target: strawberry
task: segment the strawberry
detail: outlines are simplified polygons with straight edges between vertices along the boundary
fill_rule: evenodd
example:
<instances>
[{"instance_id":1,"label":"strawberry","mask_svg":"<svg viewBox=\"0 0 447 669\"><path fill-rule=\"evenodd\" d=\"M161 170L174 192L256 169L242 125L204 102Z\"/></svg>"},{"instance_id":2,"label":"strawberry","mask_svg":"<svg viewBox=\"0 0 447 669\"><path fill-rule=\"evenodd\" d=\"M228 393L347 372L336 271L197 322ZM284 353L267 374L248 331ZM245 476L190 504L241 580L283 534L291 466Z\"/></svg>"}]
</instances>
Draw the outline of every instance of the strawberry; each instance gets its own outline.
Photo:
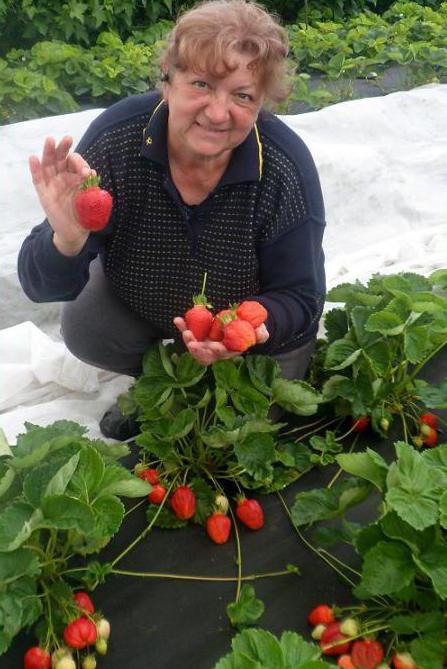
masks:
<instances>
[{"instance_id":1,"label":"strawberry","mask_svg":"<svg viewBox=\"0 0 447 669\"><path fill-rule=\"evenodd\" d=\"M160 484L153 485L152 491L148 495L148 500L152 503L157 505L161 504L165 497L167 492L165 487Z\"/></svg>"},{"instance_id":2,"label":"strawberry","mask_svg":"<svg viewBox=\"0 0 447 669\"><path fill-rule=\"evenodd\" d=\"M100 618L96 623L97 633L98 638L102 638L106 640L107 641L108 640L110 636L111 628L110 624L108 620L104 618Z\"/></svg>"},{"instance_id":3,"label":"strawberry","mask_svg":"<svg viewBox=\"0 0 447 669\"><path fill-rule=\"evenodd\" d=\"M317 624L313 629L311 633L312 638L315 640L320 640L326 628L326 625L322 624Z\"/></svg>"},{"instance_id":4,"label":"strawberry","mask_svg":"<svg viewBox=\"0 0 447 669\"><path fill-rule=\"evenodd\" d=\"M106 654L108 649L108 645L106 639L102 638L98 638L96 642L95 647L96 651L101 655L105 655Z\"/></svg>"},{"instance_id":5,"label":"strawberry","mask_svg":"<svg viewBox=\"0 0 447 669\"><path fill-rule=\"evenodd\" d=\"M206 523L206 530L210 538L217 544L222 544L228 541L231 529L231 520L227 515L217 512L216 512L207 518Z\"/></svg>"},{"instance_id":6,"label":"strawberry","mask_svg":"<svg viewBox=\"0 0 447 669\"><path fill-rule=\"evenodd\" d=\"M429 412L422 414L419 418L420 423L426 424L434 429L438 428L438 417L434 414L430 412Z\"/></svg>"},{"instance_id":7,"label":"strawberry","mask_svg":"<svg viewBox=\"0 0 447 669\"><path fill-rule=\"evenodd\" d=\"M25 669L50 669L51 665L51 655L44 649L37 646L28 649L24 657L24 665Z\"/></svg>"},{"instance_id":8,"label":"strawberry","mask_svg":"<svg viewBox=\"0 0 447 669\"><path fill-rule=\"evenodd\" d=\"M252 346L256 344L256 334L252 325L246 321L237 319L229 322L224 325L224 334L223 343L227 350L242 353Z\"/></svg>"},{"instance_id":9,"label":"strawberry","mask_svg":"<svg viewBox=\"0 0 447 669\"><path fill-rule=\"evenodd\" d=\"M400 653L396 653L393 657L393 664L396 669L417 669L416 663L410 653L406 652L402 652Z\"/></svg>"},{"instance_id":10,"label":"strawberry","mask_svg":"<svg viewBox=\"0 0 447 669\"><path fill-rule=\"evenodd\" d=\"M95 643L97 638L97 631L96 626L92 621L85 617L80 617L67 625L64 630L63 634L65 642L67 645L73 648L82 649Z\"/></svg>"},{"instance_id":11,"label":"strawberry","mask_svg":"<svg viewBox=\"0 0 447 669\"><path fill-rule=\"evenodd\" d=\"M73 598L78 607L83 611L81 612L90 614L94 613L95 609L92 601L87 593L82 591L74 593Z\"/></svg>"},{"instance_id":12,"label":"strawberry","mask_svg":"<svg viewBox=\"0 0 447 669\"><path fill-rule=\"evenodd\" d=\"M95 656L92 654L88 654L90 655L85 656L82 661L82 669L96 669L97 664Z\"/></svg>"},{"instance_id":13,"label":"strawberry","mask_svg":"<svg viewBox=\"0 0 447 669\"><path fill-rule=\"evenodd\" d=\"M138 477L150 483L151 485L155 485L159 483L159 479L157 470L152 468L147 468L138 472Z\"/></svg>"},{"instance_id":14,"label":"strawberry","mask_svg":"<svg viewBox=\"0 0 447 669\"><path fill-rule=\"evenodd\" d=\"M231 309L226 309L219 312L214 318L210 329L208 334L208 338L213 341L222 341L224 336L224 323L222 319L229 316L234 315L234 311ZM232 318L228 319L232 321Z\"/></svg>"},{"instance_id":15,"label":"strawberry","mask_svg":"<svg viewBox=\"0 0 447 669\"><path fill-rule=\"evenodd\" d=\"M252 530L257 530L263 527L264 523L264 515L263 510L259 502L253 499L248 499L244 497L240 497L237 501L236 514L237 518L245 525Z\"/></svg>"},{"instance_id":16,"label":"strawberry","mask_svg":"<svg viewBox=\"0 0 447 669\"><path fill-rule=\"evenodd\" d=\"M112 195L99 187L100 181L100 177L96 176L89 176L84 181L75 197L74 203L76 211L78 215L80 225L87 230L98 231L106 227L111 215L113 203Z\"/></svg>"},{"instance_id":17,"label":"strawberry","mask_svg":"<svg viewBox=\"0 0 447 669\"><path fill-rule=\"evenodd\" d=\"M71 655L67 654L63 656L53 665L55 669L77 669L77 666L75 661Z\"/></svg>"},{"instance_id":18,"label":"strawberry","mask_svg":"<svg viewBox=\"0 0 447 669\"><path fill-rule=\"evenodd\" d=\"M352 417L352 429L356 432L361 432L365 431L369 424L369 417L365 415L360 417L356 419Z\"/></svg>"},{"instance_id":19,"label":"strawberry","mask_svg":"<svg viewBox=\"0 0 447 669\"><path fill-rule=\"evenodd\" d=\"M320 624L327 625L335 621L334 613L332 608L325 604L320 604L312 609L308 615L308 623L314 626Z\"/></svg>"},{"instance_id":20,"label":"strawberry","mask_svg":"<svg viewBox=\"0 0 447 669\"><path fill-rule=\"evenodd\" d=\"M265 309L263 305L256 301L247 300L242 302L236 309L236 313L239 319L249 322L253 328L256 328L263 324L267 318L268 314L267 310Z\"/></svg>"},{"instance_id":21,"label":"strawberry","mask_svg":"<svg viewBox=\"0 0 447 669\"><path fill-rule=\"evenodd\" d=\"M215 498L214 503L215 509L219 512L225 514L228 512L229 505L229 501L227 497L222 493L218 493Z\"/></svg>"},{"instance_id":22,"label":"strawberry","mask_svg":"<svg viewBox=\"0 0 447 669\"><path fill-rule=\"evenodd\" d=\"M170 500L171 507L177 517L184 520L189 519L194 516L196 504L195 495L191 488L186 485L178 487L174 492Z\"/></svg>"},{"instance_id":23,"label":"strawberry","mask_svg":"<svg viewBox=\"0 0 447 669\"><path fill-rule=\"evenodd\" d=\"M360 640L356 640L353 644L351 651L351 657L357 669L375 669L382 661L384 657L384 651L380 642L372 639L364 639Z\"/></svg>"},{"instance_id":24,"label":"strawberry","mask_svg":"<svg viewBox=\"0 0 447 669\"><path fill-rule=\"evenodd\" d=\"M337 660L337 666L343 669L356 669L355 665L354 665L350 655L348 654L344 654L339 656Z\"/></svg>"},{"instance_id":25,"label":"strawberry","mask_svg":"<svg viewBox=\"0 0 447 669\"><path fill-rule=\"evenodd\" d=\"M320 646L324 655L341 655L349 652L350 646L350 642L346 636L340 631L340 622L333 622L328 625L320 640Z\"/></svg>"},{"instance_id":26,"label":"strawberry","mask_svg":"<svg viewBox=\"0 0 447 669\"><path fill-rule=\"evenodd\" d=\"M349 637L356 637L359 633L359 627L357 621L353 618L348 617L341 621L340 626L340 631L344 634Z\"/></svg>"},{"instance_id":27,"label":"strawberry","mask_svg":"<svg viewBox=\"0 0 447 669\"><path fill-rule=\"evenodd\" d=\"M427 425L422 426L428 428L429 432L428 434L424 433L423 436L423 445L431 447L436 446L438 438L437 431Z\"/></svg>"}]
</instances>

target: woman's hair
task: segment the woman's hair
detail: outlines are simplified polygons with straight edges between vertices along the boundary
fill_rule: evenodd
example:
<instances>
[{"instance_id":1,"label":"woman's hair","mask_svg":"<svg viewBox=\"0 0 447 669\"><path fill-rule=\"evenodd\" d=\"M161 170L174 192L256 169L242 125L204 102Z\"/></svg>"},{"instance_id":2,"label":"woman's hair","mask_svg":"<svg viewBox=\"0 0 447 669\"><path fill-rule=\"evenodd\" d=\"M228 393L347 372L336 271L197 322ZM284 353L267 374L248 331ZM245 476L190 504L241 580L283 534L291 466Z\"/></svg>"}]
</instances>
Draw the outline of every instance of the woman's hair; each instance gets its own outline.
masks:
<instances>
[{"instance_id":1,"label":"woman's hair","mask_svg":"<svg viewBox=\"0 0 447 669\"><path fill-rule=\"evenodd\" d=\"M290 64L287 59L288 49L288 36L286 31L273 16L262 7L254 2L243 0L208 0L197 5L180 16L168 37L166 48L161 58L162 68L166 80L172 68L182 71L192 69L198 72L206 72L218 78L225 76L235 69L231 56L235 53L252 56L248 67L259 74L261 86L267 98L274 102L282 102L290 92L289 77Z\"/></svg>"}]
</instances>

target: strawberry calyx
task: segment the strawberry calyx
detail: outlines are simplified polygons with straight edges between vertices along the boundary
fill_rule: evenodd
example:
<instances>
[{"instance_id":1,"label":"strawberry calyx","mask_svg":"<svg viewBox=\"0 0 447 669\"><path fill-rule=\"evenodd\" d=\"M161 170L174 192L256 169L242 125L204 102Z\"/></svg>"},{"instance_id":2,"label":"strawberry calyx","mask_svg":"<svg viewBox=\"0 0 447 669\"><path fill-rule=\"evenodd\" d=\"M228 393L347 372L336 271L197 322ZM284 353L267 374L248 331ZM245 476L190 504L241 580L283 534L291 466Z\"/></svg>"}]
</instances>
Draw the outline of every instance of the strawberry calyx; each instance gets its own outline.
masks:
<instances>
[{"instance_id":1,"label":"strawberry calyx","mask_svg":"<svg viewBox=\"0 0 447 669\"><path fill-rule=\"evenodd\" d=\"M200 295L193 296L193 302L194 306L199 307L204 307L208 309L212 309L213 305L209 304L207 299L205 295L203 294L198 294Z\"/></svg>"},{"instance_id":2,"label":"strawberry calyx","mask_svg":"<svg viewBox=\"0 0 447 669\"><path fill-rule=\"evenodd\" d=\"M98 175L88 175L90 176L86 177L80 186L80 190L85 190L89 188L100 187L101 177Z\"/></svg>"}]
</instances>

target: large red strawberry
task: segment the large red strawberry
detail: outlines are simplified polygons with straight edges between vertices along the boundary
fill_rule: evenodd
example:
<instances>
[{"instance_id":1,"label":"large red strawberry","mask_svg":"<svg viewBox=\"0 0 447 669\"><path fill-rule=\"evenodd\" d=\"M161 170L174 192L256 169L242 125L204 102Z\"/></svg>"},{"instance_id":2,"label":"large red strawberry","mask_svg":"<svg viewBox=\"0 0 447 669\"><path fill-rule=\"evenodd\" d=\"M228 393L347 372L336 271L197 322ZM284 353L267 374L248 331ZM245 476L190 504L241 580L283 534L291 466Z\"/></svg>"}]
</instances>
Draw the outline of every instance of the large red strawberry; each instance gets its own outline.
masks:
<instances>
[{"instance_id":1,"label":"large red strawberry","mask_svg":"<svg viewBox=\"0 0 447 669\"><path fill-rule=\"evenodd\" d=\"M234 315L234 311L231 309L226 309L219 312L214 318L210 329L208 334L208 338L213 341L222 341L224 336L224 323L222 319L229 316Z\"/></svg>"},{"instance_id":2,"label":"large red strawberry","mask_svg":"<svg viewBox=\"0 0 447 669\"><path fill-rule=\"evenodd\" d=\"M422 414L419 419L420 423L426 424L434 429L436 429L438 425L438 417L434 414L430 412L429 412Z\"/></svg>"},{"instance_id":3,"label":"large red strawberry","mask_svg":"<svg viewBox=\"0 0 447 669\"><path fill-rule=\"evenodd\" d=\"M312 609L308 615L308 621L311 625L315 626L319 624L327 625L334 622L335 618L334 614L333 609L326 604L320 604Z\"/></svg>"},{"instance_id":4,"label":"large red strawberry","mask_svg":"<svg viewBox=\"0 0 447 669\"><path fill-rule=\"evenodd\" d=\"M73 648L82 649L88 646L95 644L97 637L97 629L95 623L85 617L80 617L67 625L64 630L63 634L65 642L67 645Z\"/></svg>"},{"instance_id":5,"label":"large red strawberry","mask_svg":"<svg viewBox=\"0 0 447 669\"><path fill-rule=\"evenodd\" d=\"M227 350L242 353L252 346L256 344L256 334L254 328L249 322L238 319L236 320L232 320L224 325L224 334L223 343Z\"/></svg>"},{"instance_id":6,"label":"large red strawberry","mask_svg":"<svg viewBox=\"0 0 447 669\"><path fill-rule=\"evenodd\" d=\"M185 484L177 488L172 495L170 501L170 505L176 516L183 520L191 519L195 513L196 502L195 495L191 488Z\"/></svg>"},{"instance_id":7,"label":"large red strawberry","mask_svg":"<svg viewBox=\"0 0 447 669\"><path fill-rule=\"evenodd\" d=\"M350 641L340 630L340 622L333 622L327 626L320 640L320 646L324 655L341 655L349 652L350 646Z\"/></svg>"},{"instance_id":8,"label":"large red strawberry","mask_svg":"<svg viewBox=\"0 0 447 669\"><path fill-rule=\"evenodd\" d=\"M250 529L255 530L262 528L264 524L264 515L263 510L259 502L253 499L248 499L244 497L240 497L237 504L236 513L237 518Z\"/></svg>"},{"instance_id":9,"label":"large red strawberry","mask_svg":"<svg viewBox=\"0 0 447 669\"><path fill-rule=\"evenodd\" d=\"M109 192L100 188L100 176L89 176L84 181L75 197L74 203L79 219L80 225L87 230L96 231L102 230L108 223L112 211L113 203L113 199Z\"/></svg>"},{"instance_id":10,"label":"large red strawberry","mask_svg":"<svg viewBox=\"0 0 447 669\"><path fill-rule=\"evenodd\" d=\"M236 308L236 313L239 319L247 321L255 328L259 327L267 319L268 313L264 306L256 301L248 300L243 302Z\"/></svg>"},{"instance_id":11,"label":"large red strawberry","mask_svg":"<svg viewBox=\"0 0 447 669\"><path fill-rule=\"evenodd\" d=\"M212 306L207 303L206 295L202 294L193 297L193 307L186 311L184 318L186 323L187 329L192 332L197 341L203 341L208 338L209 331L213 322L213 316L209 308Z\"/></svg>"},{"instance_id":12,"label":"large red strawberry","mask_svg":"<svg viewBox=\"0 0 447 669\"><path fill-rule=\"evenodd\" d=\"M28 649L24 657L24 665L25 669L50 669L51 665L51 657L49 653L45 650L37 646Z\"/></svg>"},{"instance_id":13,"label":"large red strawberry","mask_svg":"<svg viewBox=\"0 0 447 669\"><path fill-rule=\"evenodd\" d=\"M73 596L73 598L78 607L85 613L92 614L95 610L93 603L91 599L87 593L82 591L77 591Z\"/></svg>"},{"instance_id":14,"label":"large red strawberry","mask_svg":"<svg viewBox=\"0 0 447 669\"><path fill-rule=\"evenodd\" d=\"M382 662L384 655L384 651L382 645L378 641L371 639L364 639L360 640L356 640L353 644L351 651L351 657L354 664L357 669L375 669Z\"/></svg>"},{"instance_id":15,"label":"large red strawberry","mask_svg":"<svg viewBox=\"0 0 447 669\"><path fill-rule=\"evenodd\" d=\"M210 538L217 544L222 544L228 541L231 529L231 519L226 515L215 511L206 521L206 530Z\"/></svg>"},{"instance_id":16,"label":"large red strawberry","mask_svg":"<svg viewBox=\"0 0 447 669\"><path fill-rule=\"evenodd\" d=\"M337 660L337 666L341 668L342 669L356 669L351 657L349 654L344 654L339 656Z\"/></svg>"}]
</instances>

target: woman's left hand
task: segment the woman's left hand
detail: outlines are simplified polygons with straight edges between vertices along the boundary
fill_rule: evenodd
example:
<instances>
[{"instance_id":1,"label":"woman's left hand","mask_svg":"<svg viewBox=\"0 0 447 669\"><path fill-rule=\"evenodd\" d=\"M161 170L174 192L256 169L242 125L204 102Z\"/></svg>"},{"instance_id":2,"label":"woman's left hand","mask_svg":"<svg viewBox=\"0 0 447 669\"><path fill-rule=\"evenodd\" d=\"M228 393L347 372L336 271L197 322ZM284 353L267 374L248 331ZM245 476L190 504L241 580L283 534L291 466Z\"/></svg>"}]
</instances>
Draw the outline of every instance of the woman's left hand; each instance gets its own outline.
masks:
<instances>
[{"instance_id":1,"label":"woman's left hand","mask_svg":"<svg viewBox=\"0 0 447 669\"><path fill-rule=\"evenodd\" d=\"M184 319L180 317L176 317L173 322L182 334L183 340L188 350L195 359L201 364L205 366L211 365L218 360L226 360L241 354L238 352L230 351L224 346L222 342L218 342L207 339L203 341L198 341L190 330L188 330ZM263 344L268 340L269 334L264 324L255 329L256 334L257 344Z\"/></svg>"}]
</instances>

